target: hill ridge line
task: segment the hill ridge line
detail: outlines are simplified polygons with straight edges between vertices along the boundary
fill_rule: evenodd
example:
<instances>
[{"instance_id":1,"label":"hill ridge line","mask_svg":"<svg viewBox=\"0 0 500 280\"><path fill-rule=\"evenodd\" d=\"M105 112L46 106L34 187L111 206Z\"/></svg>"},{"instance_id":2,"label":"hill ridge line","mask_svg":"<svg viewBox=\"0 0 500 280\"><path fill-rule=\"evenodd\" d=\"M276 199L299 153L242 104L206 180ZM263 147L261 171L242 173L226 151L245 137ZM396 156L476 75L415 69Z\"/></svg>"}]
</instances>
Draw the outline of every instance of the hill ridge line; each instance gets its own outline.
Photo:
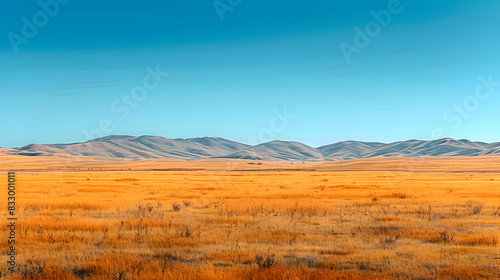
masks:
<instances>
[{"instance_id":1,"label":"hill ridge line","mask_svg":"<svg viewBox=\"0 0 500 280\"><path fill-rule=\"evenodd\" d=\"M313 147L296 141L275 140L255 145L250 145L218 137L177 138L173 139L160 136L145 135L141 136L117 135L111 135L82 142L63 144L30 144L17 148L1 148L0 153L14 155L35 156L95 156L115 158L140 159L156 159L160 158L183 159L187 160L217 158L261 160L266 161L334 161L380 157L421 157L425 156L440 157L465 156L491 156L500 155L500 142L488 143L464 139L456 140L452 138L445 138L433 140L418 140L414 139L389 143L348 140L317 147Z\"/></svg>"}]
</instances>

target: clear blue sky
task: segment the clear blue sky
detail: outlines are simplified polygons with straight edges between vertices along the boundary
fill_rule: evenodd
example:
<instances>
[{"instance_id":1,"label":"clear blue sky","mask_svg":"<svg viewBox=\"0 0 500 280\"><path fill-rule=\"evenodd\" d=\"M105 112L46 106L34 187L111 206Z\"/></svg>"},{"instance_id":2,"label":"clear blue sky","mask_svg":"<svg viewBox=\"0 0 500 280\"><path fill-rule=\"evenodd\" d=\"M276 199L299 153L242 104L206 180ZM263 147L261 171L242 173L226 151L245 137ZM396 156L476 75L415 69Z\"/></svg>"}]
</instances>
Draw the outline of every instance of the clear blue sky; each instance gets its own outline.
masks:
<instances>
[{"instance_id":1,"label":"clear blue sky","mask_svg":"<svg viewBox=\"0 0 500 280\"><path fill-rule=\"evenodd\" d=\"M217 136L243 142L278 139L299 141L314 146L345 140L393 142L399 140L449 137L494 142L500 141L500 83L500 37L500 2L495 0L417 0L401 0L399 6L392 6L391 20L375 26L372 11L388 10L395 0L309 1L228 0L213 1L186 0L182 1L72 0L65 4L51 1L45 10L35 1L14 1L0 0L0 147L15 147L33 143L69 143L89 140L85 132L100 130L102 134L153 135L175 138ZM170 74L140 102L124 103L122 96L130 96L133 88L142 85L148 74L146 67L157 67ZM342 42L355 47L356 26L364 30L368 23L373 37L347 60L341 48ZM296 117L283 125L273 112L284 108ZM481 87L480 76L494 80L493 86L480 88L480 100L475 94L476 87ZM102 131L98 124L107 122ZM29 29L32 23L37 30ZM438 128L442 133L433 134ZM148 79L148 85L156 81Z\"/></svg>"}]
</instances>

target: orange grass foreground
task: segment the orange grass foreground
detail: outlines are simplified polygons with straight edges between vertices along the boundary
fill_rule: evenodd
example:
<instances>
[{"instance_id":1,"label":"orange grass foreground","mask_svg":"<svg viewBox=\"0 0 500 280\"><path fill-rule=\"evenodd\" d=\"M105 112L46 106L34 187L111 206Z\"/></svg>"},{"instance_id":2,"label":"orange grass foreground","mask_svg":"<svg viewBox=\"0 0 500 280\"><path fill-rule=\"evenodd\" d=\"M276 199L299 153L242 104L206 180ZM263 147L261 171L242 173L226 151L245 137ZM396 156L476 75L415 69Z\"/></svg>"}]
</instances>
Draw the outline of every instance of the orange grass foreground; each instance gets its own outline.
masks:
<instances>
[{"instance_id":1,"label":"orange grass foreground","mask_svg":"<svg viewBox=\"0 0 500 280\"><path fill-rule=\"evenodd\" d=\"M500 172L469 172L325 171L336 163L321 163L313 170L289 171L109 171L17 172L17 257L16 272L12 275L7 272L7 254L0 255L0 279L328 279L500 279ZM1 218L1 251L8 252L7 236L6 191L0 196ZM7 183L7 173L0 174L0 181ZM492 167L486 163L485 170Z\"/></svg>"}]
</instances>

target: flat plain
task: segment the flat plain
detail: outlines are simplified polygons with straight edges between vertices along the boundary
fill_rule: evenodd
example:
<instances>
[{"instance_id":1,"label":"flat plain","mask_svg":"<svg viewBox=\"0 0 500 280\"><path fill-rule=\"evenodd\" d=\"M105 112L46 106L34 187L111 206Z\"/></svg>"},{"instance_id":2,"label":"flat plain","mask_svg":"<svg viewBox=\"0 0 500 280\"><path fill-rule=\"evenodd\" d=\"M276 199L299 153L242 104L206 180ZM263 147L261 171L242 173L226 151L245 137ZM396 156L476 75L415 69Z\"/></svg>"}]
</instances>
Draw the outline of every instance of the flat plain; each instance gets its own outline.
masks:
<instances>
[{"instance_id":1,"label":"flat plain","mask_svg":"<svg viewBox=\"0 0 500 280\"><path fill-rule=\"evenodd\" d=\"M364 279L500 279L500 174L492 168L492 158L474 159L468 164L453 165L449 160L410 161L411 169L400 171L401 161L389 163L384 159L337 163L300 164L270 163L256 165L249 161L241 161L233 168L227 168L234 164L221 161L170 163L187 169L159 168L154 170L146 163L135 165L137 170L105 166L80 167L63 171L37 171L32 165L16 173L18 213L16 274L10 275L7 270L5 253L0 256L0 279ZM7 252L7 217L4 211L1 217L1 252ZM0 207L6 209L6 198L2 195ZM0 178L7 183L7 174L3 172Z\"/></svg>"}]
</instances>

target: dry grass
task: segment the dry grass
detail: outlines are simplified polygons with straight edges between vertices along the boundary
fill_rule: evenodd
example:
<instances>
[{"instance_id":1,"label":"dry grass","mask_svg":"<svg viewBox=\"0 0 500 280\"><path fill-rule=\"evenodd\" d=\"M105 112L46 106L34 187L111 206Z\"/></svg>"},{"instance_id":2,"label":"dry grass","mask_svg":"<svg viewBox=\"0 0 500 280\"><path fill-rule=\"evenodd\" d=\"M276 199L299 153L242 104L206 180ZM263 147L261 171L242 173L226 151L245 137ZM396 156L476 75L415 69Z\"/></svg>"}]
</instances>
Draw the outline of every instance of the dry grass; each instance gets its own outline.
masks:
<instances>
[{"instance_id":1,"label":"dry grass","mask_svg":"<svg viewBox=\"0 0 500 280\"><path fill-rule=\"evenodd\" d=\"M15 276L7 276L6 255L0 255L0 279L325 279L500 279L500 179L496 173L420 173L378 172L258 171L254 172L194 171L108 171L88 172L38 172L17 174L18 227L17 232L18 265ZM0 235L7 236L5 213L2 218ZM5 238L1 238L1 250L6 251L8 245ZM6 199L1 199L0 206L6 210Z\"/></svg>"}]
</instances>

